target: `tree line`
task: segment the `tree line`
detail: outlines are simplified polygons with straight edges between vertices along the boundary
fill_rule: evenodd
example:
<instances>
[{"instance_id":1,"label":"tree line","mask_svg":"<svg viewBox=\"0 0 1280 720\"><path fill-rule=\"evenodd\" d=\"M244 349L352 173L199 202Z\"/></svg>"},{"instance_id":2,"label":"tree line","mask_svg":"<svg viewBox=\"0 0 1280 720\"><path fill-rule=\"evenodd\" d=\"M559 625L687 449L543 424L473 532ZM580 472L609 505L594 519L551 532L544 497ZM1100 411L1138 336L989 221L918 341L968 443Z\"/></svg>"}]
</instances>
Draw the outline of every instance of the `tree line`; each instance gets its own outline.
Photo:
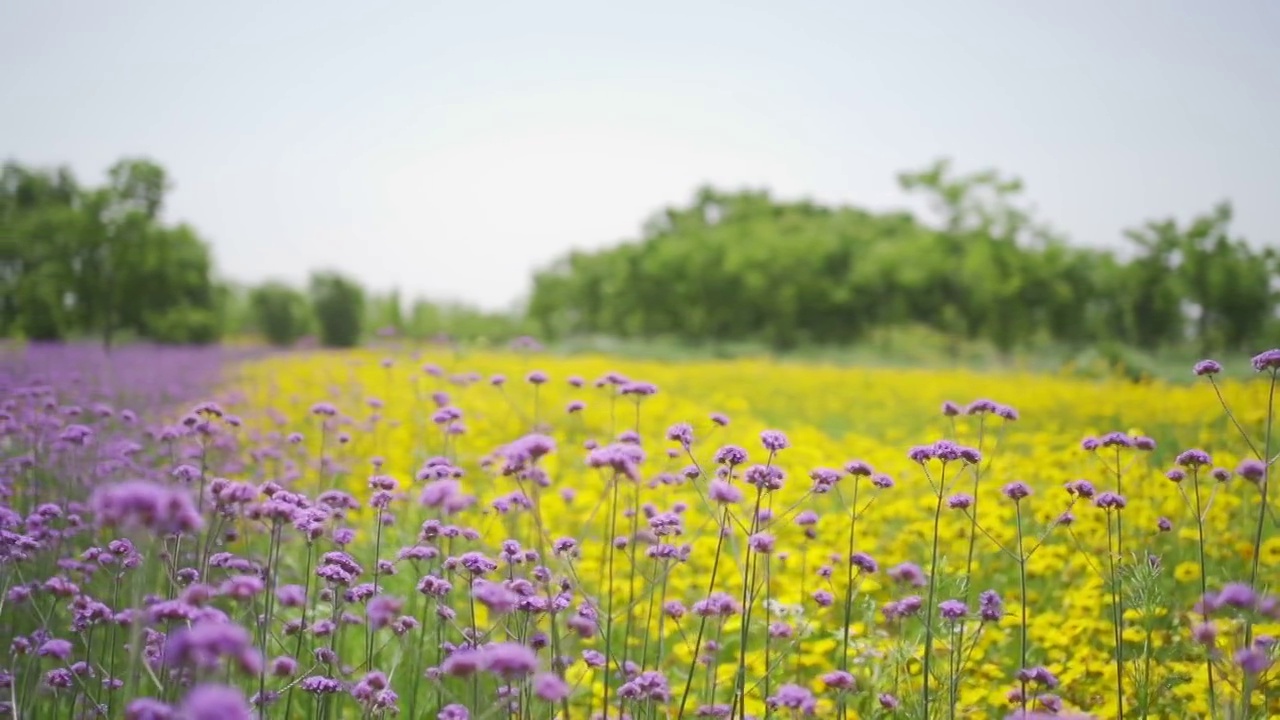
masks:
<instances>
[{"instance_id":1,"label":"tree line","mask_svg":"<svg viewBox=\"0 0 1280 720\"><path fill-rule=\"evenodd\" d=\"M845 345L885 336L902 327L923 327L949 338L955 348L967 341L986 342L1005 353L1050 342L1076 348L1113 342L1148 349L1190 345L1203 350L1238 349L1280 327L1276 320L1278 255L1274 248L1254 246L1231 232L1231 204L1221 203L1189 221L1153 220L1123 232L1124 243L1111 249L1073 245L1023 207L1023 183L994 171L960 174L946 161L898 177L902 188L927 202L936 220L926 223L910 212L873 212L855 207L779 200L762 191L726 192L703 187L686 206L665 208L647 220L638 239L594 252L573 251L535 273L532 293L522 312L491 313L464 304L402 299L398 291L375 292L339 272L315 271L302 287L276 280L249 287L219 279L209 244L190 225L165 223L162 212L172 182L163 167L146 159L124 159L111 167L102 186L82 185L67 168L36 168L9 161L0 170L0 336L45 341L94 336L107 346L130 338L170 343L203 343L251 333L283 347L310 340L327 346L348 347L375 336L499 341L531 333L553 340L587 336L671 339L687 343L756 342L784 350L814 344Z\"/></svg>"},{"instance_id":2,"label":"tree line","mask_svg":"<svg viewBox=\"0 0 1280 720\"><path fill-rule=\"evenodd\" d=\"M303 288L279 280L246 286L218 279L210 246L189 224L166 224L163 219L164 203L172 185L166 169L147 159L126 158L112 165L102 186L82 185L68 168L40 168L7 161L0 170L0 336L47 342L95 336L106 346L133 338L164 343L212 343L228 335L256 334L275 345L290 346L310 338L327 347L350 347L375 334L417 338L509 339L527 332L523 317L483 312L467 305L418 299L405 304L397 291L371 292L354 279L333 271L314 271Z\"/></svg>"},{"instance_id":3,"label":"tree line","mask_svg":"<svg viewBox=\"0 0 1280 720\"><path fill-rule=\"evenodd\" d=\"M1224 202L1183 224L1173 219L1153 220L1123 232L1124 243L1113 249L1072 245L1022 206L1023 183L994 171L958 174L946 160L898 177L903 189L927 201L938 220L928 225L909 212L872 212L854 207L780 201L761 191L723 192L703 187L688 206L665 208L646 221L639 239L596 252L572 251L536 273L528 311L538 330L551 339L588 333L642 338L663 336L689 342L760 341L782 350L808 344L853 344L894 328L923 326L959 342L984 341L1005 352L1049 342L1076 348L1099 343L1123 343L1150 350L1191 344L1205 350L1242 348L1276 326L1276 277L1280 264L1275 248L1257 248L1231 232L1232 207Z\"/></svg>"}]
</instances>

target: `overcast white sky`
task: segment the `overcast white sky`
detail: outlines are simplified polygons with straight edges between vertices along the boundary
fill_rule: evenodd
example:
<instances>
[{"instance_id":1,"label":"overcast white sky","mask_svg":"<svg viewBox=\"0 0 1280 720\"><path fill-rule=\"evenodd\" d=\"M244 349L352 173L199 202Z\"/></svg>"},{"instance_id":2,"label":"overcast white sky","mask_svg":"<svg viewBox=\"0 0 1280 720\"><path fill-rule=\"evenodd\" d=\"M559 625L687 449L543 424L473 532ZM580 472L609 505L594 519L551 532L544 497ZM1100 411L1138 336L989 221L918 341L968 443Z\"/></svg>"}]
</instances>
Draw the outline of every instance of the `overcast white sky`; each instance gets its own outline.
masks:
<instances>
[{"instance_id":1,"label":"overcast white sky","mask_svg":"<svg viewBox=\"0 0 1280 720\"><path fill-rule=\"evenodd\" d=\"M122 155L148 155L168 168L176 182L168 217L192 222L213 244L221 274L250 282L272 276L301 281L313 267L343 268L372 286L503 307L527 291L531 270L573 247L597 247L635 236L645 216L664 205L685 202L698 184L768 187L781 196L882 207L903 205L894 174L946 155L965 170L994 166L1023 177L1043 217L1082 243L1117 243L1121 228L1170 213L1185 217L1227 197L1236 202L1238 230L1257 242L1280 242L1280 4L1274 0L861 1L432 2L186 2L9 0L0 4L0 156L38 164L69 163L84 181L99 182L106 167Z\"/></svg>"}]
</instances>

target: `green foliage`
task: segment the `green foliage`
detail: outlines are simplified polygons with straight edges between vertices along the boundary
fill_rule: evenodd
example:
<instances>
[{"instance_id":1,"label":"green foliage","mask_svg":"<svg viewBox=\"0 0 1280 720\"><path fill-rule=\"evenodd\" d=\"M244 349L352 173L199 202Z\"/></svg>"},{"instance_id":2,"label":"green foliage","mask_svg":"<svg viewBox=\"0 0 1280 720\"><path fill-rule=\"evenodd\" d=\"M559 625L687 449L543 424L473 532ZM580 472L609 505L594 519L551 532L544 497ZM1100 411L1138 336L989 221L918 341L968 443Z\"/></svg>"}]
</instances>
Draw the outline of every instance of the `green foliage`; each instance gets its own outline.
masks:
<instances>
[{"instance_id":1,"label":"green foliage","mask_svg":"<svg viewBox=\"0 0 1280 720\"><path fill-rule=\"evenodd\" d=\"M165 342L212 342L220 335L210 253L206 244L189 225L166 226L159 218L169 184L164 168L145 159L126 159L111 167L104 187L80 187L68 169L32 169L10 161L0 171L0 331L43 340L60 340L74 334L96 333L108 347L120 333Z\"/></svg>"},{"instance_id":2,"label":"green foliage","mask_svg":"<svg viewBox=\"0 0 1280 720\"><path fill-rule=\"evenodd\" d=\"M254 329L261 333L271 344L283 347L291 346L308 332L310 325L310 310L305 296L297 290L279 282L269 282L251 290L249 294L250 321Z\"/></svg>"},{"instance_id":3,"label":"green foliage","mask_svg":"<svg viewBox=\"0 0 1280 720\"><path fill-rule=\"evenodd\" d=\"M1150 351L1196 341L1204 349L1239 349L1260 335L1274 316L1276 297L1269 280L1278 267L1276 254L1230 236L1231 207L1224 204L1182 226L1169 219L1127 232L1130 246L1119 252L1070 245L1021 206L1022 183L989 170L963 176L943 161L921 171L900 175L901 187L926 199L940 220L929 226L906 212L874 213L853 207L779 201L760 191L725 193L704 187L687 207L664 209L645 222L640 239L598 252L571 252L536 274L527 314L541 335L550 339L608 335L624 339L661 338L702 345L760 341L779 351L804 346L875 342L883 329L910 326L931 329L952 339L943 352L958 360L963 348L976 341L988 343L1002 354L1049 344L1077 350L1100 343L1117 343Z\"/></svg>"},{"instance_id":4,"label":"green foliage","mask_svg":"<svg viewBox=\"0 0 1280 720\"><path fill-rule=\"evenodd\" d=\"M360 343L365 310L363 288L357 283L335 271L313 273L310 283L310 292L313 310L318 325L321 344L327 347L338 348L354 347Z\"/></svg>"}]
</instances>

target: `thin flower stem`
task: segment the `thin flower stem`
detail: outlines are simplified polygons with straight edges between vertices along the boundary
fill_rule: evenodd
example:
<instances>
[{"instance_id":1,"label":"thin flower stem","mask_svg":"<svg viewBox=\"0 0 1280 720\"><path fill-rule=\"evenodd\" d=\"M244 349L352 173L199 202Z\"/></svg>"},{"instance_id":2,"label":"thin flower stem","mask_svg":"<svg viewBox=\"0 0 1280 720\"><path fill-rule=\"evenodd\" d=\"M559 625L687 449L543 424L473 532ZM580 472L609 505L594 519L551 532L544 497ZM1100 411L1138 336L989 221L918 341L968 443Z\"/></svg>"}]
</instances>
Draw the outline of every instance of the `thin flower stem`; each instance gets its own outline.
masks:
<instances>
[{"instance_id":1,"label":"thin flower stem","mask_svg":"<svg viewBox=\"0 0 1280 720\"><path fill-rule=\"evenodd\" d=\"M1250 581L1250 587L1256 590L1258 586L1258 576L1262 542L1269 501L1269 480L1271 466L1264 462L1263 473L1260 485L1260 505L1253 547L1253 554ZM1272 369L1268 392L1267 410L1265 422L1263 458L1270 458L1271 454L1272 432L1274 412L1275 389L1280 371ZM1245 689L1242 699L1242 717L1247 717L1252 704L1254 684L1246 674ZM1253 637L1253 627L1252 616L1245 621L1244 647L1248 648L1252 647Z\"/></svg>"},{"instance_id":2,"label":"thin flower stem","mask_svg":"<svg viewBox=\"0 0 1280 720\"><path fill-rule=\"evenodd\" d=\"M1117 720L1123 720L1124 715L1123 660L1123 639L1122 634L1123 610L1115 559L1116 551L1113 547L1114 543L1114 525L1111 510L1107 510L1108 561L1110 571L1113 625L1115 649L1116 685L1117 694L1116 699Z\"/></svg>"},{"instance_id":3,"label":"thin flower stem","mask_svg":"<svg viewBox=\"0 0 1280 720\"><path fill-rule=\"evenodd\" d=\"M1028 640L1027 636L1028 630L1027 605L1026 558L1023 551L1023 537L1021 503L1015 500L1015 520L1017 535L1020 592L1020 607L1021 611L1019 643L1020 653L1020 670L1025 670L1027 666ZM1027 680L1024 672L1020 678L1020 698L1021 710L1025 715L1027 708Z\"/></svg>"},{"instance_id":4,"label":"thin flower stem","mask_svg":"<svg viewBox=\"0 0 1280 720\"><path fill-rule=\"evenodd\" d=\"M1204 533L1204 517L1201 505L1201 493L1197 467L1192 469L1192 480L1194 492L1197 534L1201 592L1201 598L1207 597L1207 586ZM1210 712L1214 718L1217 714L1217 706L1214 673L1211 653L1207 653L1206 662ZM1204 609L1204 622L1209 623L1209 611L1207 605Z\"/></svg>"},{"instance_id":5,"label":"thin flower stem","mask_svg":"<svg viewBox=\"0 0 1280 720\"><path fill-rule=\"evenodd\" d=\"M1265 457L1270 457L1269 449L1265 456L1260 453L1252 441L1248 433L1239 422L1231 410L1229 405L1222 394L1220 386L1217 384L1212 375L1208 375L1208 379L1225 413L1237 430L1255 457L1261 460ZM1275 376L1273 372L1272 382L1274 387Z\"/></svg>"},{"instance_id":6,"label":"thin flower stem","mask_svg":"<svg viewBox=\"0 0 1280 720\"><path fill-rule=\"evenodd\" d=\"M939 530L945 483L946 466L944 466L937 488L937 498L933 522L931 557L926 607L924 656L923 661L923 693L922 697L924 718L929 718L930 694L930 673L933 644L933 630L932 626L938 562Z\"/></svg>"}]
</instances>

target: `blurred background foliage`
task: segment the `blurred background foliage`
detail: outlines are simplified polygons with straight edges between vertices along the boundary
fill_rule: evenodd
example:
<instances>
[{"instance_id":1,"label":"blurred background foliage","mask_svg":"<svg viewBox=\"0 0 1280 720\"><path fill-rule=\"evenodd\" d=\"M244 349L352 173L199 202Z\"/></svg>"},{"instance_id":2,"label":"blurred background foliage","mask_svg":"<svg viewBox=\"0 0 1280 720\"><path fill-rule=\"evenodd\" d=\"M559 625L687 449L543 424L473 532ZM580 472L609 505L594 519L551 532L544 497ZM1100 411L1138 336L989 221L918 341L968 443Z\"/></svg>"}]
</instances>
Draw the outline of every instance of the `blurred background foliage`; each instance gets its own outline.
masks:
<instances>
[{"instance_id":1,"label":"blurred background foliage","mask_svg":"<svg viewBox=\"0 0 1280 720\"><path fill-rule=\"evenodd\" d=\"M252 335L279 347L316 344L344 348L366 341L432 341L486 345L533 333L565 351L610 349L640 354L777 354L875 362L1032 363L1085 372L1120 372L1137 379L1157 373L1168 358L1252 349L1277 333L1277 253L1232 234L1232 205L1221 202L1186 221L1153 220L1120 232L1121 242L1095 246L1073 245L1027 210L1022 182L993 170L959 174L947 160L898 177L902 189L928 203L930 217L772 198L767 191L700 189L686 206L664 208L644 222L638 238L592 252L572 251L537 271L525 306L510 312L487 312L463 303L401 298L400 292L369 289L339 272L320 268L304 288L273 280L250 287L218 279L210 246L188 224L167 225L161 216L170 181L163 167L146 159L125 159L110 168L103 186L84 186L65 168L37 168L9 162L0 173L0 334L44 342L93 337L108 345L133 338L169 343L206 343Z\"/></svg>"}]
</instances>

